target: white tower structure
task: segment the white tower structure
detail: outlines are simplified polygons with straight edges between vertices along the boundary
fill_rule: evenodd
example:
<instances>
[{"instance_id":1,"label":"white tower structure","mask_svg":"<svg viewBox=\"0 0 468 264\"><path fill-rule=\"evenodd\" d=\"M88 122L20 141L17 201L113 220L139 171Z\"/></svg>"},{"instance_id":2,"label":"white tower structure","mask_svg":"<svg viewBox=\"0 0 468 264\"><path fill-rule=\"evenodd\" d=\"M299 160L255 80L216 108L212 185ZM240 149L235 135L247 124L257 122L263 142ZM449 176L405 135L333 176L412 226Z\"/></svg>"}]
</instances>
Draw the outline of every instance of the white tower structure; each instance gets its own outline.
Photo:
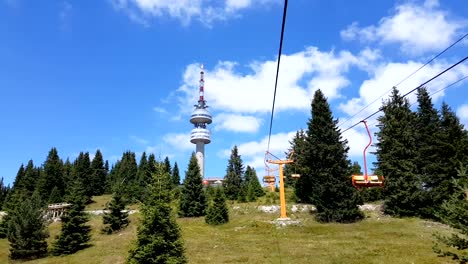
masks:
<instances>
[{"instance_id":1,"label":"white tower structure","mask_svg":"<svg viewBox=\"0 0 468 264\"><path fill-rule=\"evenodd\" d=\"M195 127L191 132L190 142L196 145L196 156L200 170L201 177L204 178L204 152L205 144L209 144L211 141L210 130L206 128L206 125L212 123L212 116L207 109L208 107L204 98L204 74L203 65L201 65L200 77L199 90L199 97L198 104L194 105L195 108L191 116L190 121Z\"/></svg>"}]
</instances>

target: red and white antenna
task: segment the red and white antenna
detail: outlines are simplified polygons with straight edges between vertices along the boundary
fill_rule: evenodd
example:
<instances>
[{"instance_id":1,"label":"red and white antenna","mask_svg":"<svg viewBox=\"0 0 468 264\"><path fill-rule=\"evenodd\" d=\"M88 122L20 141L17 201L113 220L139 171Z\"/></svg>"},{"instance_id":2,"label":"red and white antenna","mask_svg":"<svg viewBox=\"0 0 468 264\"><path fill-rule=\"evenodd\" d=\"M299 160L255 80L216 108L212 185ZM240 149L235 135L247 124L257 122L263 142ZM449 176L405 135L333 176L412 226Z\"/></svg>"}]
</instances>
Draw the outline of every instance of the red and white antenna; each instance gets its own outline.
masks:
<instances>
[{"instance_id":1,"label":"red and white antenna","mask_svg":"<svg viewBox=\"0 0 468 264\"><path fill-rule=\"evenodd\" d=\"M204 67L202 63L201 65L200 77L199 88L199 101L200 106L204 106L205 103L204 98Z\"/></svg>"}]
</instances>

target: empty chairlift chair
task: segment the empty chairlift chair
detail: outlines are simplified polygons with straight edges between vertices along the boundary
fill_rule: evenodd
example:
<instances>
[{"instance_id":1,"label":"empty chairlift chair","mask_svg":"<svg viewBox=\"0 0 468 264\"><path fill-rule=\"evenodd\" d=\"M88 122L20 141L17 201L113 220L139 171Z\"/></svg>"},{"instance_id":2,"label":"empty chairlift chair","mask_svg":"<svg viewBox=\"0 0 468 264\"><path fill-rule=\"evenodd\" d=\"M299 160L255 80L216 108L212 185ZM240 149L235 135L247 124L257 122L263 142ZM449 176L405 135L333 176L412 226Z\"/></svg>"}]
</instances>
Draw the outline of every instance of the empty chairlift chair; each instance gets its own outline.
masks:
<instances>
[{"instance_id":1,"label":"empty chairlift chair","mask_svg":"<svg viewBox=\"0 0 468 264\"><path fill-rule=\"evenodd\" d=\"M352 175L352 182L353 186L359 190L363 188L375 187L379 187L383 186L384 182L384 178L383 176L373 175L368 175L367 172L366 154L367 148L371 145L372 141L372 137L370 133L369 129L365 120L364 120L360 122L363 122L366 128L369 138L369 142L365 148L363 152L364 160L364 175Z\"/></svg>"}]
</instances>

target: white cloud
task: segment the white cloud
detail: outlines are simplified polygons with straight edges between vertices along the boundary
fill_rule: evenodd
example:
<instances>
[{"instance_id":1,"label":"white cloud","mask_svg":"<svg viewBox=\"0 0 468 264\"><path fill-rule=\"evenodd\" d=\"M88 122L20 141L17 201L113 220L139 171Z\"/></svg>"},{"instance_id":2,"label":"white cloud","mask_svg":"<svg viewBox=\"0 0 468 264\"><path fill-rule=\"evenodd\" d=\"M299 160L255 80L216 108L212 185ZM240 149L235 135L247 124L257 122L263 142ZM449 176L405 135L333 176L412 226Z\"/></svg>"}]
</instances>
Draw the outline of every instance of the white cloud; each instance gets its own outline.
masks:
<instances>
[{"instance_id":1,"label":"white cloud","mask_svg":"<svg viewBox=\"0 0 468 264\"><path fill-rule=\"evenodd\" d=\"M190 142L190 133L168 133L170 134L166 134L163 138L163 141L170 145L172 147L176 149L184 151L194 149L194 145Z\"/></svg>"},{"instance_id":2,"label":"white cloud","mask_svg":"<svg viewBox=\"0 0 468 264\"><path fill-rule=\"evenodd\" d=\"M214 119L216 124L214 128L216 130L226 130L236 132L243 132L252 133L257 132L261 124L261 120L258 118L253 116L249 116L233 114L222 113L214 117Z\"/></svg>"},{"instance_id":3,"label":"white cloud","mask_svg":"<svg viewBox=\"0 0 468 264\"><path fill-rule=\"evenodd\" d=\"M257 7L260 5L266 5L279 2L278 0L227 0L223 1L215 0L110 0L115 9L124 11L129 16L131 20L149 26L148 20L153 17L157 17L168 16L180 20L183 25L188 25L194 19L198 20L206 25L210 26L215 20L225 20L229 18L238 16L238 11L246 8Z\"/></svg>"},{"instance_id":4,"label":"white cloud","mask_svg":"<svg viewBox=\"0 0 468 264\"><path fill-rule=\"evenodd\" d=\"M131 139L136 142L143 145L147 145L149 142L149 141L139 137L135 136L130 136Z\"/></svg>"},{"instance_id":5,"label":"white cloud","mask_svg":"<svg viewBox=\"0 0 468 264\"><path fill-rule=\"evenodd\" d=\"M275 111L294 110L306 110L310 108L311 99L315 90L320 88L328 98L332 100L341 96L341 90L351 82L345 76L351 66L365 68L380 56L377 51L365 50L356 56L347 51L333 52L323 52L314 47L309 47L303 51L288 55L282 55L275 107ZM227 61L219 62L212 71L205 68L205 96L210 106L214 109L220 109L225 112L244 113L269 113L271 110L276 72L276 60L268 60L266 61L256 61L246 66L251 72L243 73L236 70L237 63ZM192 64L187 66L183 79L184 84L177 90L183 94L179 100L181 111L188 111L187 106L197 101L198 92L199 64Z\"/></svg>"},{"instance_id":6,"label":"white cloud","mask_svg":"<svg viewBox=\"0 0 468 264\"><path fill-rule=\"evenodd\" d=\"M160 107L154 107L153 110L158 113L162 114L166 114L167 112L168 111L164 108Z\"/></svg>"},{"instance_id":7,"label":"white cloud","mask_svg":"<svg viewBox=\"0 0 468 264\"><path fill-rule=\"evenodd\" d=\"M382 44L387 44L396 43L401 44L401 50L407 54L418 55L428 51L440 51L454 41L458 32L467 26L466 21L455 20L446 12L437 8L439 3L433 0L429 0L422 5L417 5L414 3L407 3L396 6L394 15L382 18L376 26L359 27L358 23L354 22L344 30L340 32L343 39L348 40L376 41Z\"/></svg>"},{"instance_id":8,"label":"white cloud","mask_svg":"<svg viewBox=\"0 0 468 264\"><path fill-rule=\"evenodd\" d=\"M61 4L59 15L60 25L61 30L69 30L71 25L70 24L70 23L72 12L73 7L72 6L69 2L65 1L64 0Z\"/></svg>"},{"instance_id":9,"label":"white cloud","mask_svg":"<svg viewBox=\"0 0 468 264\"><path fill-rule=\"evenodd\" d=\"M462 104L457 110L457 115L460 119L460 120L464 125L466 129L468 126L468 104Z\"/></svg>"}]
</instances>

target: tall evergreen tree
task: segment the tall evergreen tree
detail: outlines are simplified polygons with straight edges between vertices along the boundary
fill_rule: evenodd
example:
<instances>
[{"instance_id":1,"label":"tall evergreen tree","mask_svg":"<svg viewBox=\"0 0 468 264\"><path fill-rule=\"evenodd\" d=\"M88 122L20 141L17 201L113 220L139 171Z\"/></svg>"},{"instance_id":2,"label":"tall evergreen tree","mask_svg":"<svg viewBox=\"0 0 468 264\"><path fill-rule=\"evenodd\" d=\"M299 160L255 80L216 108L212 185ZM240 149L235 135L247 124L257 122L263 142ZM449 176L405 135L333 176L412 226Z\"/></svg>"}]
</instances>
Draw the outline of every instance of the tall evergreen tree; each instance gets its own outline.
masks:
<instances>
[{"instance_id":1,"label":"tall evergreen tree","mask_svg":"<svg viewBox=\"0 0 468 264\"><path fill-rule=\"evenodd\" d=\"M166 156L164 162L164 168L167 173L169 173L170 176L172 173L172 171L170 162L169 157Z\"/></svg>"},{"instance_id":2,"label":"tall evergreen tree","mask_svg":"<svg viewBox=\"0 0 468 264\"><path fill-rule=\"evenodd\" d=\"M417 215L421 204L421 183L417 175L417 169L415 160L417 156L415 137L415 114L410 111L408 100L402 97L396 88L394 88L390 99L383 104L382 108L384 115L378 118L380 131L376 133L378 141L376 145L376 153L378 170L385 176L384 194L385 196L384 209L386 213L396 216L412 216Z\"/></svg>"},{"instance_id":3,"label":"tall evergreen tree","mask_svg":"<svg viewBox=\"0 0 468 264\"><path fill-rule=\"evenodd\" d=\"M44 216L45 208L43 208L43 203L40 199L38 192L34 192L34 194L21 202L18 207L10 211L8 223L8 239L10 243L10 259L33 259L46 256L47 252L47 241L48 233Z\"/></svg>"},{"instance_id":4,"label":"tall evergreen tree","mask_svg":"<svg viewBox=\"0 0 468 264\"><path fill-rule=\"evenodd\" d=\"M84 192L85 198L85 203L90 202L93 194L93 190L91 184L90 185L92 172L91 171L91 164L89 154L88 152L80 152L77 158L74 163L73 168L73 184L75 184L76 179L81 186ZM74 186L71 188L75 188Z\"/></svg>"},{"instance_id":5,"label":"tall evergreen tree","mask_svg":"<svg viewBox=\"0 0 468 264\"><path fill-rule=\"evenodd\" d=\"M217 225L227 223L229 220L229 213L228 208L226 204L226 201L223 190L222 188L215 188L213 196L213 200L209 203L209 205L207 209L207 213L205 217L205 222L211 225Z\"/></svg>"},{"instance_id":6,"label":"tall evergreen tree","mask_svg":"<svg viewBox=\"0 0 468 264\"><path fill-rule=\"evenodd\" d=\"M363 175L361 168L361 167L358 162L354 161L351 166L350 168L351 174L352 175Z\"/></svg>"},{"instance_id":7,"label":"tall evergreen tree","mask_svg":"<svg viewBox=\"0 0 468 264\"><path fill-rule=\"evenodd\" d=\"M24 176L22 178L20 183L19 184L20 188L24 191L27 196L31 196L36 189L37 185L38 185L38 181L40 177L40 169L34 166L33 160L29 160L24 172Z\"/></svg>"},{"instance_id":8,"label":"tall evergreen tree","mask_svg":"<svg viewBox=\"0 0 468 264\"><path fill-rule=\"evenodd\" d=\"M150 197L144 201L142 208L142 219L138 227L137 235L137 239L133 247L130 249L127 261L129 264L150 263L170 263L179 264L187 263L179 226L178 226L169 204L171 200L171 196L170 191L172 186L169 175L165 171L162 164L156 163L154 168L156 172L153 176L153 180L149 188Z\"/></svg>"},{"instance_id":9,"label":"tall evergreen tree","mask_svg":"<svg viewBox=\"0 0 468 264\"><path fill-rule=\"evenodd\" d=\"M91 174L91 180L90 185L91 183L93 191L92 194L95 195L101 195L104 193L107 174L102 154L100 150L98 149L95 154L90 166Z\"/></svg>"},{"instance_id":10,"label":"tall evergreen tree","mask_svg":"<svg viewBox=\"0 0 468 264\"><path fill-rule=\"evenodd\" d=\"M141 193L137 178L138 167L137 164L135 154L136 153L128 151L123 154L120 164L118 172L118 178L121 182L124 178L126 183L126 187L123 191L124 196L131 201L137 200L139 198L139 194Z\"/></svg>"},{"instance_id":11,"label":"tall evergreen tree","mask_svg":"<svg viewBox=\"0 0 468 264\"><path fill-rule=\"evenodd\" d=\"M202 179L200 173L200 169L198 165L196 157L194 153L192 154L181 191L181 195L179 205L179 216L184 217L196 217L205 215L205 211L207 204L206 198L204 193Z\"/></svg>"},{"instance_id":12,"label":"tall evergreen tree","mask_svg":"<svg viewBox=\"0 0 468 264\"><path fill-rule=\"evenodd\" d=\"M248 166L246 167L245 176L245 181L247 184L247 195L249 198L249 189L251 194L250 197L253 198L253 197L257 198L262 196L266 194L265 193L260 183L255 170L252 167ZM246 199L249 201L252 199Z\"/></svg>"},{"instance_id":13,"label":"tall evergreen tree","mask_svg":"<svg viewBox=\"0 0 468 264\"><path fill-rule=\"evenodd\" d=\"M285 186L294 186L295 188L296 196L298 193L300 197L307 197L307 194L302 195L302 187L308 186L311 184L305 183L309 179L306 177L298 181L302 181L301 185L295 186L298 180L292 178L291 175L294 174L306 175L307 163L305 157L307 135L305 131L302 129L297 131L295 135L291 141L289 141L291 147L287 150L289 151L284 154L288 155L292 152L294 153L290 158L295 162L288 164L286 164L284 168L285 182Z\"/></svg>"},{"instance_id":14,"label":"tall evergreen tree","mask_svg":"<svg viewBox=\"0 0 468 264\"><path fill-rule=\"evenodd\" d=\"M87 198L82 184L77 180L73 185L70 197L66 200L72 204L68 209L66 214L61 217L62 226L61 231L54 243L53 242L52 255L65 255L72 254L88 246L88 243L91 237L90 233L91 227L87 224L88 216L84 210L85 206L85 202Z\"/></svg>"},{"instance_id":15,"label":"tall evergreen tree","mask_svg":"<svg viewBox=\"0 0 468 264\"><path fill-rule=\"evenodd\" d=\"M139 189L140 194L138 196L139 199L144 199L145 193L147 189L147 185L151 182L151 172L149 163L146 154L146 152L143 152L138 165L137 178Z\"/></svg>"},{"instance_id":16,"label":"tall evergreen tree","mask_svg":"<svg viewBox=\"0 0 468 264\"><path fill-rule=\"evenodd\" d=\"M310 199L317 208L316 220L323 222L352 222L357 221L363 218L363 213L358 209L359 197L355 189L350 183L350 179L347 155L348 150L347 141L342 139L340 131L337 126L338 120L334 120L327 100L321 90L317 90L312 101L312 116L308 121L307 142L308 145L303 155L306 159L307 169L307 174L300 178L305 178L308 182L304 181L296 183L299 185L311 182L311 185L299 186L302 188L301 199L306 200Z\"/></svg>"},{"instance_id":17,"label":"tall evergreen tree","mask_svg":"<svg viewBox=\"0 0 468 264\"><path fill-rule=\"evenodd\" d=\"M418 93L417 97L419 106L416 114L415 125L415 137L416 141L417 157L415 161L418 177L422 184L422 205L419 212L422 216L429 217L433 217L435 212L446 197L445 188L441 188L445 180L447 175L443 175L442 164L443 157L439 156L443 148L441 123L438 111L433 106L432 101L425 87L423 87L418 89Z\"/></svg>"},{"instance_id":18,"label":"tall evergreen tree","mask_svg":"<svg viewBox=\"0 0 468 264\"><path fill-rule=\"evenodd\" d=\"M8 194L10 190L10 187L5 185L3 177L1 178L0 179L0 210L2 209L5 202Z\"/></svg>"},{"instance_id":19,"label":"tall evergreen tree","mask_svg":"<svg viewBox=\"0 0 468 264\"><path fill-rule=\"evenodd\" d=\"M54 146L49 152L45 162L43 166L43 172L37 184L37 188L41 196L44 201L50 203L54 202L61 201L64 195L65 189L65 183L63 175L63 162L59 157L57 149ZM52 190L54 190L54 196L51 198Z\"/></svg>"},{"instance_id":20,"label":"tall evergreen tree","mask_svg":"<svg viewBox=\"0 0 468 264\"><path fill-rule=\"evenodd\" d=\"M72 188L72 183L74 182L73 175L73 164L69 161L71 160L67 158L67 159L63 165L63 181L65 182L65 186L64 197L66 197L70 195L70 191Z\"/></svg>"},{"instance_id":21,"label":"tall evergreen tree","mask_svg":"<svg viewBox=\"0 0 468 264\"><path fill-rule=\"evenodd\" d=\"M224 190L227 198L231 200L237 200L241 190L243 180L244 172L244 168L243 163L241 157L238 153L238 149L237 146L234 146L231 153L223 183Z\"/></svg>"},{"instance_id":22,"label":"tall evergreen tree","mask_svg":"<svg viewBox=\"0 0 468 264\"><path fill-rule=\"evenodd\" d=\"M104 214L103 218L103 222L104 226L102 230L103 233L110 234L117 232L123 228L125 228L129 223L128 216L128 212L124 211L125 209L126 203L124 199L121 194L122 185L117 185L115 191L109 204L107 208L110 212Z\"/></svg>"},{"instance_id":23,"label":"tall evergreen tree","mask_svg":"<svg viewBox=\"0 0 468 264\"><path fill-rule=\"evenodd\" d=\"M27 197L31 197L34 191L37 180L37 169L36 171L32 160L28 162L26 169L22 164L17 173L13 186L9 192L4 203L3 208L8 211L17 207L19 203Z\"/></svg>"},{"instance_id":24,"label":"tall evergreen tree","mask_svg":"<svg viewBox=\"0 0 468 264\"><path fill-rule=\"evenodd\" d=\"M180 184L180 176L178 166L176 161L174 164L174 167L172 171L172 177L171 177L173 185L175 186L179 186Z\"/></svg>"},{"instance_id":25,"label":"tall evergreen tree","mask_svg":"<svg viewBox=\"0 0 468 264\"><path fill-rule=\"evenodd\" d=\"M436 233L435 236L437 241L433 248L433 249L440 257L449 257L461 263L468 263L468 255L467 251L468 247L468 240L467 238L468 232L468 166L462 165L458 173L458 179L455 179L454 184L456 188L448 200L444 201L440 209L436 213L441 220L445 223L456 229L456 232L451 234L451 236L446 236Z\"/></svg>"}]
</instances>

